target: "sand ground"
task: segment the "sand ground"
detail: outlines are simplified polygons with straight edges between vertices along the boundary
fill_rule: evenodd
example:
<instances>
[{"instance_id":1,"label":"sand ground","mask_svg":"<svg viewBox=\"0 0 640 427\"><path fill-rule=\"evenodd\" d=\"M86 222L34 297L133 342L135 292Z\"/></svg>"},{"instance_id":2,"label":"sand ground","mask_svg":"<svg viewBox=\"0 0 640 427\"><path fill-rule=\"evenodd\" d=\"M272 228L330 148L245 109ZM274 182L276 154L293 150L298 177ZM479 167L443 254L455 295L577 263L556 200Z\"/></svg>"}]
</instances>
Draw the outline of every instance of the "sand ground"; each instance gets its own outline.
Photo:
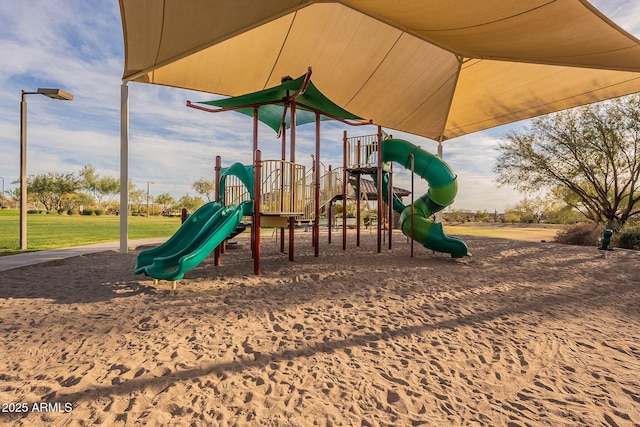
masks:
<instances>
[{"instance_id":1,"label":"sand ground","mask_svg":"<svg viewBox=\"0 0 640 427\"><path fill-rule=\"evenodd\" d=\"M356 247L352 233L345 253L337 235L329 246L323 233L320 257L314 258L309 233L298 232L294 264L279 250L271 234L263 235L263 275L254 277L246 235L228 249L219 268L209 259L187 274L174 291L169 282L153 283L152 279L132 274L137 253L105 252L6 271L0 278L0 424L24 426L66 425L290 426L640 426L640 253L620 249L605 256L594 248L465 236L473 257L455 260L415 245L415 257L411 259L405 237L398 236L392 249L377 253L373 234L363 233L361 247Z\"/></svg>"}]
</instances>

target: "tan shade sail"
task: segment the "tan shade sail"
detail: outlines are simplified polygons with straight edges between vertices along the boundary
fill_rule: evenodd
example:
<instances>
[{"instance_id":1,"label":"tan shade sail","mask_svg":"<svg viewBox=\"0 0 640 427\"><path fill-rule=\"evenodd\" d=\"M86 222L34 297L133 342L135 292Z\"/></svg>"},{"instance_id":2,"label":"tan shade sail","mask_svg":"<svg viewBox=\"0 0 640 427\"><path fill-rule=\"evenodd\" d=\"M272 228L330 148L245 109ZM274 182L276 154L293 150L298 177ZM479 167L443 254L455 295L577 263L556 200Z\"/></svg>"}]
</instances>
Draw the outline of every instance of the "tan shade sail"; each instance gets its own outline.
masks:
<instances>
[{"instance_id":1,"label":"tan shade sail","mask_svg":"<svg viewBox=\"0 0 640 427\"><path fill-rule=\"evenodd\" d=\"M236 96L278 85L282 76L300 76L311 66L316 87L340 107L383 126L435 139L442 140L546 113L640 91L640 41L612 23L585 0L402 0L345 0L334 2L299 0L120 0L125 42L124 80L172 86L230 96Z\"/></svg>"}]
</instances>

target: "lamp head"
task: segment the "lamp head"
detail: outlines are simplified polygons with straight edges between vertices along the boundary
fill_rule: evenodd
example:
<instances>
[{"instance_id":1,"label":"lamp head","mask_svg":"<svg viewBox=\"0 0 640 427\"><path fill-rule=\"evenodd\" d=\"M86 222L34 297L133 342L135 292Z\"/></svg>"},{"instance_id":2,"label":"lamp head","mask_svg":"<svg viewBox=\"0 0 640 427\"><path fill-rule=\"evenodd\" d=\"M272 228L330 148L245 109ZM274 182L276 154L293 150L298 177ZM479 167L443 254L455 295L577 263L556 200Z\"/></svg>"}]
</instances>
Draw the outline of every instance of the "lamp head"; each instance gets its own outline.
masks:
<instances>
[{"instance_id":1,"label":"lamp head","mask_svg":"<svg viewBox=\"0 0 640 427\"><path fill-rule=\"evenodd\" d=\"M73 100L73 95L61 89L55 88L38 88L36 93L41 94L53 99L64 100Z\"/></svg>"}]
</instances>

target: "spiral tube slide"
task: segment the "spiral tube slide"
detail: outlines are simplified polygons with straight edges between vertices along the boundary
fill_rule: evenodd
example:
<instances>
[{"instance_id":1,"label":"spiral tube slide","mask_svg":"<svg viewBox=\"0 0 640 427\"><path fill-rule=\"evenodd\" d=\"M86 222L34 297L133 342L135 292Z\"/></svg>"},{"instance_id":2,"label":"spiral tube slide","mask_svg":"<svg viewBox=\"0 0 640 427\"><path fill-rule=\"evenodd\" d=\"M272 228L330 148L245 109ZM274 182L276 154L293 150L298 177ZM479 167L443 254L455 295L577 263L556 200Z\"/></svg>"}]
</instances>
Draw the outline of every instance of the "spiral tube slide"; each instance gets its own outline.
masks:
<instances>
[{"instance_id":1,"label":"spiral tube slide","mask_svg":"<svg viewBox=\"0 0 640 427\"><path fill-rule=\"evenodd\" d=\"M465 243L460 239L444 234L442 224L431 221L429 217L453 203L457 192L457 186L456 175L448 165L436 156L404 140L398 139L386 139L382 145L382 162L396 162L411 171L411 154L413 154L414 162L414 172L429 183L429 191L413 203L413 230L411 218L411 206L406 206L394 194L393 210L399 213L402 232L429 249L436 251L450 254L453 259L471 255ZM388 179L383 178L383 191L388 194Z\"/></svg>"}]
</instances>

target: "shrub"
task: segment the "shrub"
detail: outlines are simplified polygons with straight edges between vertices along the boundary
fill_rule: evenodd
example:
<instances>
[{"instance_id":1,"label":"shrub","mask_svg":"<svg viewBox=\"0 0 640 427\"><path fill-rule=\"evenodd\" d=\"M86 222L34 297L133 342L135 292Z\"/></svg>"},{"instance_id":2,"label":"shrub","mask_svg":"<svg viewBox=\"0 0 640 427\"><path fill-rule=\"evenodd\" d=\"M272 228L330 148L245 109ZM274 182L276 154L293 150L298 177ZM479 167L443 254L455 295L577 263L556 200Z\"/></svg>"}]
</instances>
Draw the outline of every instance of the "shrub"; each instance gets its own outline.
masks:
<instances>
[{"instance_id":1,"label":"shrub","mask_svg":"<svg viewBox=\"0 0 640 427\"><path fill-rule=\"evenodd\" d=\"M622 248L640 250L640 227L625 226L619 231L618 242L618 246Z\"/></svg>"},{"instance_id":2,"label":"shrub","mask_svg":"<svg viewBox=\"0 0 640 427\"><path fill-rule=\"evenodd\" d=\"M94 214L94 210L90 208L84 208L82 212L82 215L92 215Z\"/></svg>"},{"instance_id":3,"label":"shrub","mask_svg":"<svg viewBox=\"0 0 640 427\"><path fill-rule=\"evenodd\" d=\"M604 228L602 225L588 222L584 222L569 227L557 233L554 241L560 243L572 245L589 246L595 246Z\"/></svg>"},{"instance_id":4,"label":"shrub","mask_svg":"<svg viewBox=\"0 0 640 427\"><path fill-rule=\"evenodd\" d=\"M104 210L99 208L94 210L95 215L104 215Z\"/></svg>"}]
</instances>

